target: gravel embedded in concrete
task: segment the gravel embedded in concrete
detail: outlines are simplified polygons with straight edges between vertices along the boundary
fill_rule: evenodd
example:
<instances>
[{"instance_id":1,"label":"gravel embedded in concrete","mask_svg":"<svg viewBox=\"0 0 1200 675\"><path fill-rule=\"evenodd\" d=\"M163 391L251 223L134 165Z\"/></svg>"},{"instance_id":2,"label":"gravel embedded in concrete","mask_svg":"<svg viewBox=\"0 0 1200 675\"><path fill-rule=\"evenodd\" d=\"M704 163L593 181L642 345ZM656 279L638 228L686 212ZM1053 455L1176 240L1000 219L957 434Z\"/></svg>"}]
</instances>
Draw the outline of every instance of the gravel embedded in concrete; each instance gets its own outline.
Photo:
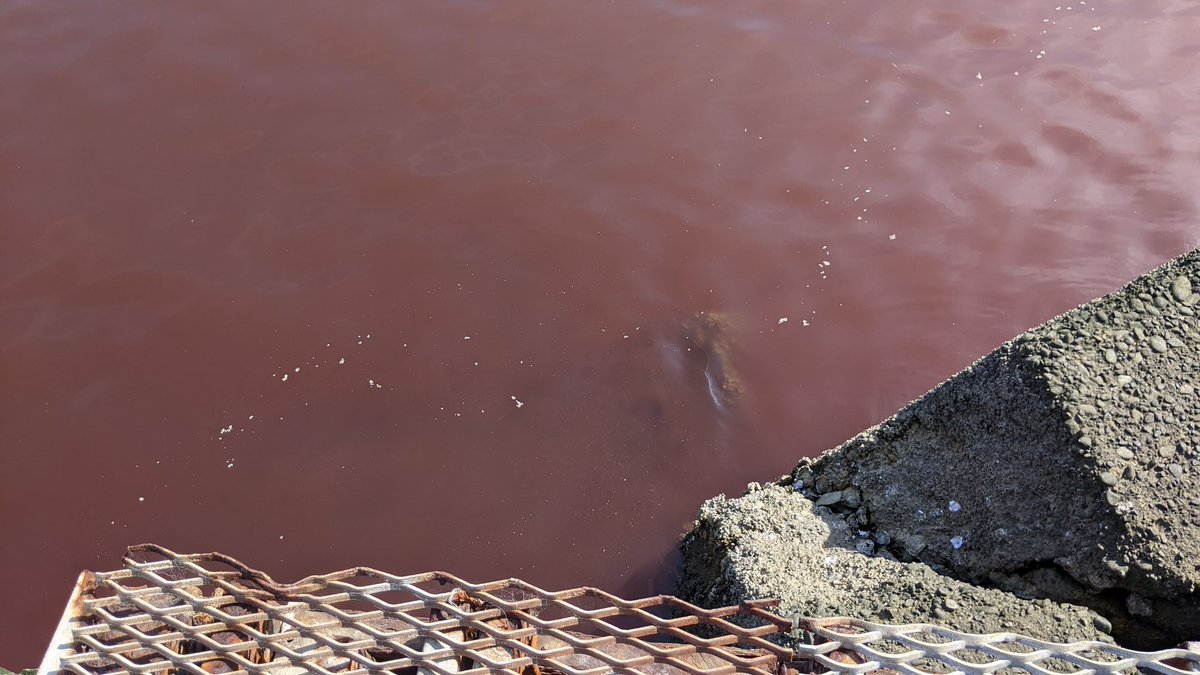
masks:
<instances>
[{"instance_id":1,"label":"gravel embedded in concrete","mask_svg":"<svg viewBox=\"0 0 1200 675\"><path fill-rule=\"evenodd\" d=\"M935 623L965 632L982 633L1017 631L1048 641L1111 640L1098 626L1105 625L1102 617L1085 608L1041 600L1026 600L999 590L981 588L940 575L923 563L907 563L859 554L853 545L858 539L842 520L789 488L769 484L731 501L723 496L705 502L695 526L683 542L684 567L678 592L684 598L705 606L717 606L757 597L776 597L781 600L780 613L813 616L846 616L884 623Z\"/></svg>"}]
</instances>

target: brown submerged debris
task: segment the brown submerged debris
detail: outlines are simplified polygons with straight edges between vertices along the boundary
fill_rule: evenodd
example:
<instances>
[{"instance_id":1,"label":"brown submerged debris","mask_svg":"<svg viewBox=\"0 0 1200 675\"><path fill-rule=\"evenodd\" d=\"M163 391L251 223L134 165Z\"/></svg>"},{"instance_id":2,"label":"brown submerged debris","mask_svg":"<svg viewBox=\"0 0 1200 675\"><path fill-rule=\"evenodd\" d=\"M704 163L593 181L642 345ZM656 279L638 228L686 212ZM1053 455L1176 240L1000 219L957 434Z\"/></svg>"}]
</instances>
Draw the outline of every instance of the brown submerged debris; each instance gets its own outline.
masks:
<instances>
[{"instance_id":1,"label":"brown submerged debris","mask_svg":"<svg viewBox=\"0 0 1200 675\"><path fill-rule=\"evenodd\" d=\"M743 391L743 384L740 376L731 361L735 345L730 334L730 320L727 314L720 312L707 312L701 311L683 323L685 347L691 347L698 351L702 359L705 380L710 397L718 408L724 408L735 404Z\"/></svg>"}]
</instances>

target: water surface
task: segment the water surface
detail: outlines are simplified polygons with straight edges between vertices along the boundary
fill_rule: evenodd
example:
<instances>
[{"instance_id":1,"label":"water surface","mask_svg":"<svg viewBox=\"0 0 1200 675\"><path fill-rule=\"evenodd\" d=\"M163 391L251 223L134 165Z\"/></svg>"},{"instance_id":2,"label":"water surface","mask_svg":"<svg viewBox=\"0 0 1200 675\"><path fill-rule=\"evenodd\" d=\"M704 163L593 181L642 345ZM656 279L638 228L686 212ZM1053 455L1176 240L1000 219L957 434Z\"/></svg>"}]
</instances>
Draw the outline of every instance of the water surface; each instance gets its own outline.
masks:
<instances>
[{"instance_id":1,"label":"water surface","mask_svg":"<svg viewBox=\"0 0 1200 675\"><path fill-rule=\"evenodd\" d=\"M445 2L9 2L0 5L0 516L3 664L25 666L37 660L79 570L116 568L125 545L151 540L182 551L223 550L284 580L362 563L400 573L440 568L478 579L515 575L553 588L592 583L630 596L669 590L675 542L704 498L774 477L887 415L1015 333L1108 290L1194 244L1200 171L1200 13L1191 2L925 2ZM742 392L730 406L711 396L695 315L720 315Z\"/></svg>"}]
</instances>

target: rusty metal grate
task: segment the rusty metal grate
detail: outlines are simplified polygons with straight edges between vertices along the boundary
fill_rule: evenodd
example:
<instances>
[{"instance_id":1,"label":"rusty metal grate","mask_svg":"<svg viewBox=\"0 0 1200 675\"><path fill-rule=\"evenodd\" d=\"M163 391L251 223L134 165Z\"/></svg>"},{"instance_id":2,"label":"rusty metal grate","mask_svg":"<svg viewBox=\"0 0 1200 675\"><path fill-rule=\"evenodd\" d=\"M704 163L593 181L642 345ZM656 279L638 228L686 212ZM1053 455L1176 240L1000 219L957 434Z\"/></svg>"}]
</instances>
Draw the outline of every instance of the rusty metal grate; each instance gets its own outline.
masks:
<instances>
[{"instance_id":1,"label":"rusty metal grate","mask_svg":"<svg viewBox=\"0 0 1200 675\"><path fill-rule=\"evenodd\" d=\"M739 672L772 673L792 652L762 638L790 630L791 622L765 610L766 601L707 611L666 595L629 602L590 587L552 593L516 579L474 585L442 571L401 577L362 567L305 579L294 584L277 584L268 576L222 554L181 555L151 544L131 548L123 570L82 576L43 670L94 673L246 672L251 673L338 673L351 670L443 673L495 671L585 673L661 671L695 673ZM735 618L760 624L748 629L731 622ZM689 630L701 627L713 633L703 638Z\"/></svg>"},{"instance_id":2,"label":"rusty metal grate","mask_svg":"<svg viewBox=\"0 0 1200 675\"><path fill-rule=\"evenodd\" d=\"M39 672L43 673L118 674L198 673L332 674L354 671L427 674L510 672L530 674L671 673L899 672L912 674L1017 672L1046 673L1152 672L1181 675L1200 671L1200 649L1194 647L1143 653L1094 642L1059 645L1011 634L969 635L927 625L885 626L847 618L784 618L770 611L777 601L764 600L708 611L667 595L627 601L590 587L553 592L513 579L474 585L442 571L401 577L361 567L284 584L219 553L181 555L155 545L132 546L121 571L82 574Z\"/></svg>"}]
</instances>

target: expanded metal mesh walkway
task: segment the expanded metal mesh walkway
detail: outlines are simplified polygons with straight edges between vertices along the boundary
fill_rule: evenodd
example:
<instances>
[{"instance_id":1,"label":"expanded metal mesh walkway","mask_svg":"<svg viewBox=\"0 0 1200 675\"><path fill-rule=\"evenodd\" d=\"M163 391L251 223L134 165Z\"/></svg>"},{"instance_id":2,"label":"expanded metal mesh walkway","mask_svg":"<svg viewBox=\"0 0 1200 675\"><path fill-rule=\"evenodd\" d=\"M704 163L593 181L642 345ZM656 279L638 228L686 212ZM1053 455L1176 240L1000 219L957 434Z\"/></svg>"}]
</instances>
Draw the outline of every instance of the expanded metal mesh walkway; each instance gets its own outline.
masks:
<instances>
[{"instance_id":1,"label":"expanded metal mesh walkway","mask_svg":"<svg viewBox=\"0 0 1200 675\"><path fill-rule=\"evenodd\" d=\"M81 575L39 672L94 674L141 673L261 673L275 675L365 673L509 673L590 675L604 673L984 673L1158 673L1184 675L1200 671L1200 648L1180 648L1144 654L1097 642L1052 644L1013 634L970 635L928 625L885 626L847 618L784 618L769 610L778 603L767 599L709 611L667 595L627 601L590 587L553 592L513 579L475 585L441 571L401 577L366 568L355 568L284 584L219 553L181 555L152 544L131 547L122 570Z\"/></svg>"}]
</instances>

